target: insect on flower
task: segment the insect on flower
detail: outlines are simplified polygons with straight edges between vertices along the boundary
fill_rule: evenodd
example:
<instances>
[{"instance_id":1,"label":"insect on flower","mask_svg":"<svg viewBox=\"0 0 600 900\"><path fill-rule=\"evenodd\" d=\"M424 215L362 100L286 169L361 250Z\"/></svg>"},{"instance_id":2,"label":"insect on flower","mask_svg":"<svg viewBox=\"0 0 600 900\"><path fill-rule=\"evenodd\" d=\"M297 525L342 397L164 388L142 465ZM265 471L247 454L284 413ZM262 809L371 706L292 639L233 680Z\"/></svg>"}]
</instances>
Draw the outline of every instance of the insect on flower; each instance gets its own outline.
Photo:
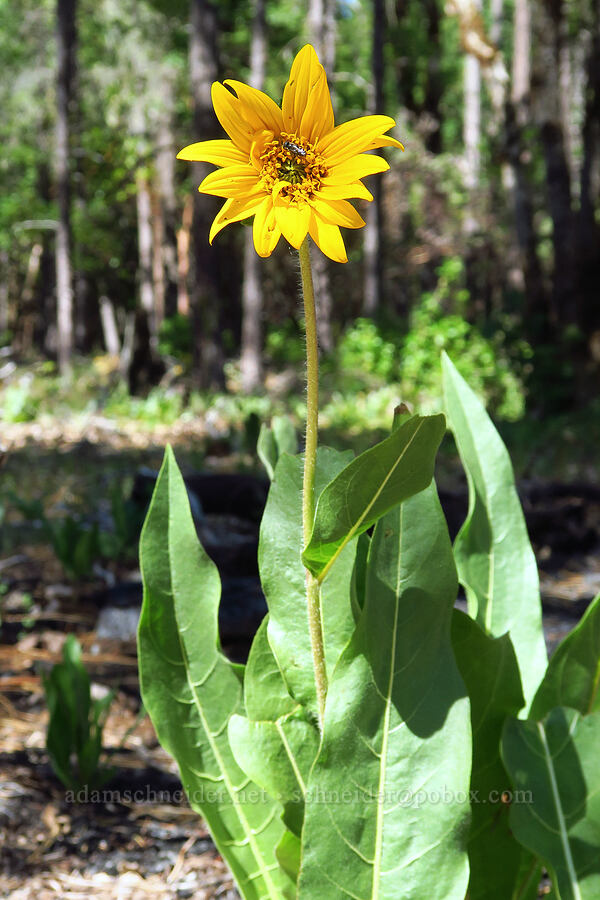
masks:
<instances>
[{"instance_id":1,"label":"insect on flower","mask_svg":"<svg viewBox=\"0 0 600 900\"><path fill-rule=\"evenodd\" d=\"M212 99L217 117L230 139L202 141L183 148L177 158L211 163L220 168L206 176L199 188L201 192L224 198L226 202L213 221L209 236L210 243L226 225L254 216L253 237L257 253L264 258L271 254L282 235L294 248L299 249L308 233L324 253L337 262L347 262L347 256L339 227L360 228L366 223L348 201L353 198L370 200L374 198L360 179L389 169L386 160L367 151L388 146L403 148L400 142L385 134L396 124L392 118L381 115L365 116L336 126L325 72L312 45L305 45L295 58L283 95L281 108L265 93L235 80L212 84Z\"/></svg>"},{"instance_id":2,"label":"insect on flower","mask_svg":"<svg viewBox=\"0 0 600 900\"><path fill-rule=\"evenodd\" d=\"M290 141L284 141L282 146L286 149L298 156L306 157L306 150L300 146Z\"/></svg>"}]
</instances>

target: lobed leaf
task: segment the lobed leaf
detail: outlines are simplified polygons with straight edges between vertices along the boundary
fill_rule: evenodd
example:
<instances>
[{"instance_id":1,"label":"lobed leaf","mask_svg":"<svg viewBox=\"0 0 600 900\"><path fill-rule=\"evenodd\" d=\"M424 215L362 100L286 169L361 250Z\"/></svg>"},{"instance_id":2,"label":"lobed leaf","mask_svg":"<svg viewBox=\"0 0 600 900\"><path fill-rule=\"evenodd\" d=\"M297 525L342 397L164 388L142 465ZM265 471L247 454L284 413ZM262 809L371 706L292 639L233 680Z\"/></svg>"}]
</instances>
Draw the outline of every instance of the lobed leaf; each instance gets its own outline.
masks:
<instances>
[{"instance_id":1,"label":"lobed leaf","mask_svg":"<svg viewBox=\"0 0 600 900\"><path fill-rule=\"evenodd\" d=\"M367 563L365 601L356 631L336 666L327 697L321 748L309 779L302 844L303 851L298 894L300 900L341 900L346 897L356 900L421 900L425 897L463 900L468 880L467 837L469 814L468 794L471 747L468 699L452 654L450 620L458 583L445 521L433 485L380 519L373 535Z\"/></svg>"},{"instance_id":2,"label":"lobed leaf","mask_svg":"<svg viewBox=\"0 0 600 900\"><path fill-rule=\"evenodd\" d=\"M600 895L600 767L598 763L598 748L600 744L600 711L584 717L575 710L558 706L542 721L509 719L505 726L502 741L502 757L515 787L509 822L518 840L541 858L552 875L560 900L596 900Z\"/></svg>"},{"instance_id":3,"label":"lobed leaf","mask_svg":"<svg viewBox=\"0 0 600 900\"><path fill-rule=\"evenodd\" d=\"M459 577L466 590L469 613L487 634L498 637L509 631L517 658L525 700L528 708L545 671L547 658L542 628L539 581L535 557L529 541L525 521L515 486L511 463L506 449L483 405L459 374L447 355L442 354L444 396L446 412L468 480L469 492L468 515L456 539L454 550Z\"/></svg>"},{"instance_id":4,"label":"lobed leaf","mask_svg":"<svg viewBox=\"0 0 600 900\"><path fill-rule=\"evenodd\" d=\"M367 530L383 515L399 503L425 488L431 482L436 453L444 433L444 415L426 417L414 416L401 424L389 437L363 453L346 466L321 493L317 504L312 535L302 557L305 565L319 580L323 580L348 542Z\"/></svg>"},{"instance_id":5,"label":"lobed leaf","mask_svg":"<svg viewBox=\"0 0 600 900\"><path fill-rule=\"evenodd\" d=\"M282 835L281 807L248 779L237 763L229 745L227 726L232 714L243 712L241 668L231 664L219 650L217 617L220 594L219 574L197 539L185 487L171 449L167 448L142 534L140 551L144 594L138 637L141 694L162 745L176 759L191 806L205 818L219 852L226 859L244 898L280 900L291 890L291 882L278 865L274 850Z\"/></svg>"}]
</instances>

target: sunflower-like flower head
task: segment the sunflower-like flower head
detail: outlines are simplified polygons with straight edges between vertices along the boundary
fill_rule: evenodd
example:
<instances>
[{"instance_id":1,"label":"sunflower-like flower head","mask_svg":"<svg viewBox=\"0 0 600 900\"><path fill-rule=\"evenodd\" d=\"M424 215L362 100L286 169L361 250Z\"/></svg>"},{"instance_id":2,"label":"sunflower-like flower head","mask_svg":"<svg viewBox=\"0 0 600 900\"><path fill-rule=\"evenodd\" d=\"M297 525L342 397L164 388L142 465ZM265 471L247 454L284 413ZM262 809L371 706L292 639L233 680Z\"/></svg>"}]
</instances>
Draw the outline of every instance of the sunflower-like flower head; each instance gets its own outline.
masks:
<instances>
[{"instance_id":1,"label":"sunflower-like flower head","mask_svg":"<svg viewBox=\"0 0 600 900\"><path fill-rule=\"evenodd\" d=\"M216 115L231 140L212 140L192 144L177 154L180 159L213 163L220 168L207 176L198 188L202 192L227 199L214 221L209 234L210 243L226 225L254 216L253 237L257 253L264 258L270 255L282 235L297 250L308 233L327 256L338 262L347 262L347 256L339 227L358 228L366 224L347 199L374 199L360 179L390 168L384 158L365 152L385 146L403 147L400 142L384 134L396 124L390 117L379 115L365 116L334 127L334 116L325 72L312 45L307 45L296 55L284 92L281 110L265 93L234 80L212 84L212 98Z\"/></svg>"}]
</instances>

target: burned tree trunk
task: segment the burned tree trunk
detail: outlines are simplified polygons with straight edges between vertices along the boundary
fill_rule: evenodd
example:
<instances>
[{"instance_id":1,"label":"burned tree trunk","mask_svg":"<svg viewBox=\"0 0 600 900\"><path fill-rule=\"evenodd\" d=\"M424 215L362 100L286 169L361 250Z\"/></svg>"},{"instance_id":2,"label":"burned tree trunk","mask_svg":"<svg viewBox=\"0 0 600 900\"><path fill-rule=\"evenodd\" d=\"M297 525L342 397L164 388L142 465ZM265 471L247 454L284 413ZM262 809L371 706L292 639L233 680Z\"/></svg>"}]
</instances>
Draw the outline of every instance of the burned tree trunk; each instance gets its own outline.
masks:
<instances>
[{"instance_id":1,"label":"burned tree trunk","mask_svg":"<svg viewBox=\"0 0 600 900\"><path fill-rule=\"evenodd\" d=\"M519 259L527 308L528 320L535 330L544 329L546 302L533 218L534 211L524 143L523 131L531 115L530 99L531 83L531 17L530 0L516 0L514 11L514 37L511 92L506 102L505 118L506 154L512 173L512 186Z\"/></svg>"},{"instance_id":2,"label":"burned tree trunk","mask_svg":"<svg viewBox=\"0 0 600 900\"><path fill-rule=\"evenodd\" d=\"M208 236L210 226L219 206L214 198L196 191L195 197L192 241L193 253L193 275L190 293L194 339L194 366L199 383L204 387L224 387L224 355L219 324L219 247L209 247ZM215 136L216 126L211 99L211 85L217 79L218 69L216 8L207 0L191 0L189 59L193 95L195 140L203 140ZM193 168L194 182L199 184L208 171L206 164L196 163Z\"/></svg>"}]
</instances>

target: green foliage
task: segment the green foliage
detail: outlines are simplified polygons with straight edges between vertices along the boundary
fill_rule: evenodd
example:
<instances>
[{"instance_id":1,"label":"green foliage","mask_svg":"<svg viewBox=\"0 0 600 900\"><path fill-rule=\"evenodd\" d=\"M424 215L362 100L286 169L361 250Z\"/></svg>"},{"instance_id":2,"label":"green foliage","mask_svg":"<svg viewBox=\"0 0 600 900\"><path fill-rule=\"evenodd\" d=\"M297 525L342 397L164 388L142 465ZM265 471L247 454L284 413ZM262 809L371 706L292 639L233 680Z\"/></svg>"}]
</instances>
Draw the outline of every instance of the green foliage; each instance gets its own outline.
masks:
<instances>
[{"instance_id":1,"label":"green foliage","mask_svg":"<svg viewBox=\"0 0 600 900\"><path fill-rule=\"evenodd\" d=\"M398 373L397 359L397 348L392 342L385 340L374 321L370 319L359 318L344 333L337 347L337 353L341 367L350 372L376 376L387 381L392 380Z\"/></svg>"},{"instance_id":2,"label":"green foliage","mask_svg":"<svg viewBox=\"0 0 600 900\"><path fill-rule=\"evenodd\" d=\"M25 377L21 377L18 381L8 385L4 392L2 400L2 419L9 423L27 422L32 421L36 418L37 412L36 406L32 399L30 390L31 380Z\"/></svg>"},{"instance_id":3,"label":"green foliage","mask_svg":"<svg viewBox=\"0 0 600 900\"><path fill-rule=\"evenodd\" d=\"M308 569L322 579L348 543L372 526L379 518L399 503L426 487L432 479L435 456L445 429L444 417L439 415L428 417L414 416L397 428L390 437L362 454L346 466L327 486L318 500L312 534L302 558Z\"/></svg>"},{"instance_id":4,"label":"green foliage","mask_svg":"<svg viewBox=\"0 0 600 900\"><path fill-rule=\"evenodd\" d=\"M131 485L126 482L115 481L109 489L110 512L113 526L111 530L100 529L97 522L85 520L81 515L70 514L60 517L47 515L42 501L37 497L32 500L24 499L12 491L7 493L7 500L26 520L40 523L43 537L49 543L68 576L74 579L88 578L92 573L95 563L102 559L127 559L135 552L144 518L144 509L129 496Z\"/></svg>"},{"instance_id":5,"label":"green foliage","mask_svg":"<svg viewBox=\"0 0 600 900\"><path fill-rule=\"evenodd\" d=\"M81 648L75 636L71 634L67 638L63 648L63 662L55 665L44 681L44 686L49 715L46 746L54 772L66 787L75 792L86 787L98 789L115 775L115 769L101 766L103 728L114 695L111 691L101 699L92 700L90 690L90 679L81 659Z\"/></svg>"},{"instance_id":6,"label":"green foliage","mask_svg":"<svg viewBox=\"0 0 600 900\"><path fill-rule=\"evenodd\" d=\"M261 523L258 558L261 581L269 609L268 635L270 644L291 695L315 716L317 707L305 595L306 575L299 551L302 546L302 458L284 454L279 459ZM353 632L354 620L347 599L356 544L350 540L333 569L332 576L323 587L322 597L325 637L325 654L328 673L332 673L341 651ZM318 497L339 473L344 471L351 458L351 452L342 453L322 446L318 451L314 494Z\"/></svg>"},{"instance_id":7,"label":"green foliage","mask_svg":"<svg viewBox=\"0 0 600 900\"><path fill-rule=\"evenodd\" d=\"M443 417L398 416L391 436L355 459L324 447L318 450L313 533L302 557L302 457L290 455L293 434L288 424L261 430L261 451L273 479L260 532L259 569L269 611L254 640L246 668L232 665L220 654L217 631L218 575L196 538L183 481L168 449L143 533L141 553L145 594L139 641L142 693L162 744L176 757L192 804L204 815L245 899L256 896L257 879L266 898L373 898L430 897L482 900L535 900L542 864L548 868L561 897L595 897L600 840L596 754L599 658L597 600L580 625L557 651L546 672L537 577L508 455L484 408L446 356L443 369L446 410L469 482L469 511L453 550L432 480L434 456L443 433ZM320 737L303 560L320 583L325 664L329 687ZM457 569L468 595L470 616L452 610L457 588ZM246 809L249 793L260 800Z\"/></svg>"},{"instance_id":8,"label":"green foliage","mask_svg":"<svg viewBox=\"0 0 600 900\"><path fill-rule=\"evenodd\" d=\"M511 775L515 789L510 818L511 827L518 840L541 858L550 872L561 900L596 900L600 893L600 768L598 764L598 747L600 743L600 712L582 716L574 709L559 707L553 709L543 721L509 719L505 725L502 743L502 752L505 765Z\"/></svg>"},{"instance_id":9,"label":"green foliage","mask_svg":"<svg viewBox=\"0 0 600 900\"><path fill-rule=\"evenodd\" d=\"M544 718L553 707L567 706L577 710L583 715L600 711L600 594L590 605L581 621L572 632L565 637L551 659L543 680L536 694L532 705L531 716L536 719Z\"/></svg>"},{"instance_id":10,"label":"green foliage","mask_svg":"<svg viewBox=\"0 0 600 900\"><path fill-rule=\"evenodd\" d=\"M275 366L296 365L304 360L305 350L305 342L298 325L290 319L286 319L276 328L268 328L265 338L265 352L267 356Z\"/></svg>"},{"instance_id":11,"label":"green foliage","mask_svg":"<svg viewBox=\"0 0 600 900\"><path fill-rule=\"evenodd\" d=\"M314 800L308 807L303 834L299 898L333 900L342 897L388 898L433 896L463 900L468 878L465 837L469 816L468 792L471 750L469 703L451 651L450 622L457 585L451 543L433 484L378 519L367 560L365 602L356 629L335 670L329 689L321 747L307 786Z\"/></svg>"},{"instance_id":12,"label":"green foliage","mask_svg":"<svg viewBox=\"0 0 600 900\"><path fill-rule=\"evenodd\" d=\"M470 614L488 635L498 637L508 632L515 647L526 704L530 705L546 666L547 657L542 628L538 573L534 554L529 541L524 517L516 490L512 468L508 454L480 400L462 378L447 355L443 353L442 362L446 413L466 472L469 488L469 512L455 542L455 553L460 580L466 591Z\"/></svg>"},{"instance_id":13,"label":"green foliage","mask_svg":"<svg viewBox=\"0 0 600 900\"><path fill-rule=\"evenodd\" d=\"M256 443L257 453L269 476L272 481L278 459L284 453L295 455L297 448L297 436L292 421L287 417L273 417L270 429L263 423L260 427L258 439Z\"/></svg>"},{"instance_id":14,"label":"green foliage","mask_svg":"<svg viewBox=\"0 0 600 900\"><path fill-rule=\"evenodd\" d=\"M138 635L141 695L163 745L176 758L190 803L205 818L218 848L227 860L245 898L283 897L289 883L287 876L276 869L275 847L284 831L279 815L282 807L253 784L236 763L228 738L227 725L233 714L243 712L242 670L225 659L218 646L217 615L221 583L215 566L198 543L185 488L171 450L167 449L141 539L140 554L145 591Z\"/></svg>"},{"instance_id":15,"label":"green foliage","mask_svg":"<svg viewBox=\"0 0 600 900\"><path fill-rule=\"evenodd\" d=\"M473 759L470 787L474 799L468 847L470 867L469 900L506 900L519 892L521 867L525 869L526 876L531 867L531 856L525 852L512 833L509 823L509 805L502 801L508 786L508 776L500 757L500 741L506 716L516 716L524 704L519 669L512 642L507 634L494 638L487 635L472 618L454 609L452 624L452 641L456 660L470 698L473 741Z\"/></svg>"},{"instance_id":16,"label":"green foliage","mask_svg":"<svg viewBox=\"0 0 600 900\"><path fill-rule=\"evenodd\" d=\"M151 389L146 397L134 397L129 394L125 385L121 384L112 393L106 401L105 412L111 417L136 421L150 425L154 425L159 423L172 424L181 417L183 406L183 399L181 393L175 390L158 387Z\"/></svg>"},{"instance_id":17,"label":"green foliage","mask_svg":"<svg viewBox=\"0 0 600 900\"><path fill-rule=\"evenodd\" d=\"M515 420L523 416L525 404L524 388L504 345L504 334L499 328L494 338L488 339L465 316L468 292L460 287L464 274L464 266L461 260L450 256L438 270L438 284L434 292L423 295L422 300L411 313L410 329L401 347L401 380L407 391L403 398L417 403L421 407L440 395L439 356L443 350L454 360L459 371L477 393L483 395L500 418ZM526 344L516 348L522 356L531 353Z\"/></svg>"},{"instance_id":18,"label":"green foliage","mask_svg":"<svg viewBox=\"0 0 600 900\"><path fill-rule=\"evenodd\" d=\"M193 347L190 318L179 314L163 319L160 327L158 348L161 355L176 358L186 365L190 365Z\"/></svg>"}]
</instances>

